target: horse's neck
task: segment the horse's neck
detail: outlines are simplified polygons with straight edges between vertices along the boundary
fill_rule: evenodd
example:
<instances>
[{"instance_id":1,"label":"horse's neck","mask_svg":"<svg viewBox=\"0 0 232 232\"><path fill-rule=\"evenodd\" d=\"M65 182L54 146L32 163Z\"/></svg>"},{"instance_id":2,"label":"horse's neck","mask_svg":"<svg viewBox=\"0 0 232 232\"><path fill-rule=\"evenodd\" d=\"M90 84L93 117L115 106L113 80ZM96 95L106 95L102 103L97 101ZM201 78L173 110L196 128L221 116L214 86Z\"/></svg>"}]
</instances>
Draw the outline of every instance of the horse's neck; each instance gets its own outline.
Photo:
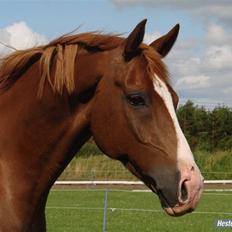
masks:
<instances>
[{"instance_id":1,"label":"horse's neck","mask_svg":"<svg viewBox=\"0 0 232 232\"><path fill-rule=\"evenodd\" d=\"M43 191L50 186L70 161L77 151L90 136L88 120L88 115L90 108L90 104L75 104L70 110L70 103L68 97L59 96L52 92L48 85L45 89L44 96L39 100L36 95L38 87L39 77L35 74L39 74L35 66L26 73L7 91L0 96L0 129L5 132L0 134L0 157L4 157L5 163L3 172L8 173L8 182L17 183L21 181L28 184L28 186L35 186L28 183L37 181L38 185L36 187L38 193Z\"/></svg>"},{"instance_id":2,"label":"horse's neck","mask_svg":"<svg viewBox=\"0 0 232 232\"><path fill-rule=\"evenodd\" d=\"M93 93L103 73L103 69L108 61L107 53L100 53L79 55L77 61L77 70L75 74L76 92L73 96L61 95L54 93L48 83L45 84L44 92L41 100L37 96L37 92L40 78L39 62L33 64L11 88L0 96L0 126L6 134L0 134L0 151L4 145L4 153L8 153L9 161L14 159L18 169L23 171L24 166L33 170L32 175L27 178L36 178L42 182L47 181L46 185L50 185L61 172L85 141L91 136L89 128L89 116L91 109ZM5 141L5 144L1 144L1 141Z\"/></svg>"},{"instance_id":3,"label":"horse's neck","mask_svg":"<svg viewBox=\"0 0 232 232\"><path fill-rule=\"evenodd\" d=\"M101 76L99 67L105 64L96 62L96 56L92 56L88 63L83 59L79 58L79 71L76 76L77 93L76 96L61 96L53 92L48 83L45 86L43 95L40 100L37 96L38 85L40 81L39 70L39 65L37 62L22 75L9 90L0 93L0 171L0 188L5 195L1 195L0 204L0 214L6 213L12 220L21 216L23 221L30 221L35 209L41 204L43 208L49 190L53 183L61 173L81 146L88 140L91 135L89 121L89 117L94 99L90 98L85 98L85 93L90 90L94 92L94 86L96 86ZM80 96L84 97L85 101L80 101ZM8 207L13 204L15 207Z\"/></svg>"},{"instance_id":4,"label":"horse's neck","mask_svg":"<svg viewBox=\"0 0 232 232\"><path fill-rule=\"evenodd\" d=\"M97 53L95 54L78 56L77 69L75 75L76 80L75 81L76 87L74 96L57 96L48 89L45 89L47 95L42 98L42 106L45 105L45 115L47 115L48 125L50 124L54 129L54 137L51 132L51 136L46 128L46 134L48 138L53 138L51 142L47 142L50 147L48 147L50 154L48 154L49 158L47 165L48 170L54 169L54 173L56 173L53 177L52 181L54 181L61 172L84 143L90 138L91 134L89 126L89 119L92 107L95 89L98 83L103 75L105 63L109 61L105 58L107 57L105 53ZM46 109L47 103L43 101L46 96L51 104ZM56 169L58 165L60 169Z\"/></svg>"}]
</instances>

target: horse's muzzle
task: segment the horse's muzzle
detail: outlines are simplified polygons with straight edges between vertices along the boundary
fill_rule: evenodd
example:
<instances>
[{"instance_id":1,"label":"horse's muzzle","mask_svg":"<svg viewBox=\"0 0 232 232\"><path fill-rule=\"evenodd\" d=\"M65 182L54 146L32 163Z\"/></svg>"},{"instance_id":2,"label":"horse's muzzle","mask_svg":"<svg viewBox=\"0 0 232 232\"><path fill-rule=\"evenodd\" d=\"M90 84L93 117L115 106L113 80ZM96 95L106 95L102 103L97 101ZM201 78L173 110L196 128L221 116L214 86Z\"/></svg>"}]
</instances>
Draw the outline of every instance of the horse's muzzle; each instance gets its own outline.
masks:
<instances>
[{"instance_id":1,"label":"horse's muzzle","mask_svg":"<svg viewBox=\"0 0 232 232\"><path fill-rule=\"evenodd\" d=\"M181 171L181 176L178 189L178 198L175 205L169 204L169 200L166 196L166 192L159 191L158 193L162 206L167 213L172 216L180 216L187 213L192 212L196 207L201 197L203 190L203 178L197 166L192 166L189 168L185 168L185 169Z\"/></svg>"}]
</instances>

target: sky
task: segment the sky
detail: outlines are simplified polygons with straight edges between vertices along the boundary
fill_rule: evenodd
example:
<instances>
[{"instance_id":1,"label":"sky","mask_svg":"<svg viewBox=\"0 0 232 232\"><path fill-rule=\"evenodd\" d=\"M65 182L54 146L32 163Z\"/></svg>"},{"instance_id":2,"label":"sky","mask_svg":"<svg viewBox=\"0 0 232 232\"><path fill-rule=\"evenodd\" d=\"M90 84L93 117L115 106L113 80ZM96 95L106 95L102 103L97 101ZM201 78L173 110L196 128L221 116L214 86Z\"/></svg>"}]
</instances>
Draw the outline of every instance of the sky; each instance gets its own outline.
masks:
<instances>
[{"instance_id":1,"label":"sky","mask_svg":"<svg viewBox=\"0 0 232 232\"><path fill-rule=\"evenodd\" d=\"M0 43L11 46L17 49L22 49L48 43L53 39L78 28L78 32L95 31L121 33L126 37L141 20L147 18L146 32L144 40L148 44L167 32L179 22L181 28L179 36L177 41L173 48L164 60L169 70L173 87L177 92L182 103L190 99L197 104L209 107L222 104L232 107L232 1L228 0L196 0L192 1L186 0L77 0L55 0L51 1L39 0L30 0L25 1L17 0L0 0ZM0 44L0 57L14 50Z\"/></svg>"}]
</instances>

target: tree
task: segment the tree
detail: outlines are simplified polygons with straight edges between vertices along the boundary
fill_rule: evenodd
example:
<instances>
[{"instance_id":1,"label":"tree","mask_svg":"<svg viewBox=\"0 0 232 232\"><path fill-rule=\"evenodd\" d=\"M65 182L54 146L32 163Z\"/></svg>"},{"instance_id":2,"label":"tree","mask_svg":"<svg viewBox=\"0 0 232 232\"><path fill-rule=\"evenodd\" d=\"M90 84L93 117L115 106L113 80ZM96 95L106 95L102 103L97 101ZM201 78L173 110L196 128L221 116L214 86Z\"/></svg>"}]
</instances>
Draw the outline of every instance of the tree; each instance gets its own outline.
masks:
<instances>
[{"instance_id":1,"label":"tree","mask_svg":"<svg viewBox=\"0 0 232 232\"><path fill-rule=\"evenodd\" d=\"M177 115L182 129L190 145L193 150L197 148L202 150L206 150L211 151L217 149L226 150L231 149L232 141L232 109L225 106L219 106L210 111L203 107L199 107L192 102L188 100L184 105L180 106L177 111Z\"/></svg>"}]
</instances>

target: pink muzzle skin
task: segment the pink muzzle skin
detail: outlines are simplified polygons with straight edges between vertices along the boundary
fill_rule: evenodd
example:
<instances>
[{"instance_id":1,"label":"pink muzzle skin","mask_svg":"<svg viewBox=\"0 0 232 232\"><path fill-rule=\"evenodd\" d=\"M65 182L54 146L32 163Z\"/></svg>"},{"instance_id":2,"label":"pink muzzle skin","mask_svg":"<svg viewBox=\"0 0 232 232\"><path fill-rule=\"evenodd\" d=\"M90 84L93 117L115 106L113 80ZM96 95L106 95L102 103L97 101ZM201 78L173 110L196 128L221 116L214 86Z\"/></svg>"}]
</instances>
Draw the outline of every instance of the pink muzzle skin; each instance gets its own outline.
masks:
<instances>
[{"instance_id":1,"label":"pink muzzle skin","mask_svg":"<svg viewBox=\"0 0 232 232\"><path fill-rule=\"evenodd\" d=\"M164 207L164 209L169 215L174 216L180 216L186 213L191 212L195 209L201 197L203 190L203 185L204 179L201 174L199 168L195 165L184 169L180 171L181 175L181 180L180 178L178 197L178 203L173 207L168 207L168 203L166 202L165 202L167 207Z\"/></svg>"}]
</instances>

